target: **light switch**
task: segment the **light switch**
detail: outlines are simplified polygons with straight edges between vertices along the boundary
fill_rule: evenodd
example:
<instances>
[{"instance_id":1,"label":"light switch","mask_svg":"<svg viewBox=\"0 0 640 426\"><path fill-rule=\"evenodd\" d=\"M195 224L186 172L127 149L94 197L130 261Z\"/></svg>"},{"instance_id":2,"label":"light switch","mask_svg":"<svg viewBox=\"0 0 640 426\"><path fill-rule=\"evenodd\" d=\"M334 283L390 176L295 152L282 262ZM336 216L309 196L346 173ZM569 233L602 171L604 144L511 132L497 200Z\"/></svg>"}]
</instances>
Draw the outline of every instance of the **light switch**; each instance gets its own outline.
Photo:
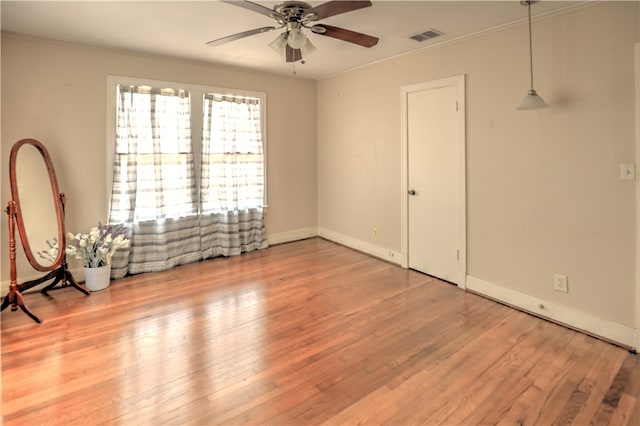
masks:
<instances>
[{"instance_id":1,"label":"light switch","mask_svg":"<svg viewBox=\"0 0 640 426\"><path fill-rule=\"evenodd\" d=\"M621 176L620 175L621 180L630 181L634 181L635 179L635 164L629 163L622 163L621 166L620 170Z\"/></svg>"}]
</instances>

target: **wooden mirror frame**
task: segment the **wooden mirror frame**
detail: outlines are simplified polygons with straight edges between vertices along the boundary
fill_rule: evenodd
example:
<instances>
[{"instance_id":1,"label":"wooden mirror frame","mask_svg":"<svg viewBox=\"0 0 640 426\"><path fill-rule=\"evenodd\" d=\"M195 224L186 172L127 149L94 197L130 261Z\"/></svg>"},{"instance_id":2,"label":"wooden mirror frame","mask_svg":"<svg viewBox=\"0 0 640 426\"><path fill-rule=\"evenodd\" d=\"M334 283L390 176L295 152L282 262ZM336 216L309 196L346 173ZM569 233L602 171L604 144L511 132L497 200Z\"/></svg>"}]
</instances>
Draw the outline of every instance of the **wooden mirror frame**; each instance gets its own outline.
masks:
<instances>
[{"instance_id":1,"label":"wooden mirror frame","mask_svg":"<svg viewBox=\"0 0 640 426\"><path fill-rule=\"evenodd\" d=\"M64 216L64 209L66 201L65 194L59 191L54 167L50 155L42 143L34 139L22 139L13 145L10 155L10 180L12 199L8 204L6 211L9 217L9 236L10 270L11 279L9 292L2 302L0 312L11 304L11 310L15 311L19 308L39 324L41 320L26 307L22 292L51 279L54 281L42 289L41 293L48 296L48 291L54 289L58 283L62 284L57 288L73 287L87 295L91 294L79 286L68 269L66 258L66 242ZM25 145L31 145L39 151L42 157L48 173L55 209L57 228L58 252L56 257L51 265L44 265L38 262L31 249L22 213L17 179L16 166L18 151ZM18 284L17 282L15 236L15 229L16 225L25 254L31 266L41 272L48 272L44 277Z\"/></svg>"},{"instance_id":2,"label":"wooden mirror frame","mask_svg":"<svg viewBox=\"0 0 640 426\"><path fill-rule=\"evenodd\" d=\"M11 192L12 198L15 203L17 228L25 255L33 268L41 272L47 272L52 271L60 267L65 260L65 251L66 243L64 217L64 194L59 191L56 175L50 155L42 143L33 139L23 139L14 144L11 150L10 157L10 167L9 165ZM46 166L49 178L55 211L57 226L57 238L59 249L56 258L51 265L44 265L39 262L31 249L22 212L22 205L20 201L20 194L17 176L17 158L19 150L25 145L33 145L40 153ZM26 190L23 186L22 191Z\"/></svg>"}]
</instances>

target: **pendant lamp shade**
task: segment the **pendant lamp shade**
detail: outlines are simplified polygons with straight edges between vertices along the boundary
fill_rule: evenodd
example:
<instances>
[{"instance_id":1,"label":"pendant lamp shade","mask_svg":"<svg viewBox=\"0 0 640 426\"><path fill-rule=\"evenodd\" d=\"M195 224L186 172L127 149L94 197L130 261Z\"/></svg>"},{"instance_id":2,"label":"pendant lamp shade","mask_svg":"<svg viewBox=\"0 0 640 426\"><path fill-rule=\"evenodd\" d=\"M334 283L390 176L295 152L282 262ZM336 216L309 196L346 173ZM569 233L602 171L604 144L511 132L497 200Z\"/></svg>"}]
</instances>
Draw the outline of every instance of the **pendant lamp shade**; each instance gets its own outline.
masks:
<instances>
[{"instance_id":1,"label":"pendant lamp shade","mask_svg":"<svg viewBox=\"0 0 640 426\"><path fill-rule=\"evenodd\" d=\"M520 104L517 108L519 110L529 110L546 108L550 107L545 102L542 97L539 96L534 89L528 91L528 93Z\"/></svg>"},{"instance_id":2,"label":"pendant lamp shade","mask_svg":"<svg viewBox=\"0 0 640 426\"><path fill-rule=\"evenodd\" d=\"M528 8L528 17L529 39L529 48L530 70L530 76L531 88L523 100L517 108L519 110L529 110L547 108L549 107L542 98L543 97L539 96L534 88L533 81L533 66L532 43L531 7L531 4L536 2L539 0L522 0L520 5L526 5Z\"/></svg>"}]
</instances>

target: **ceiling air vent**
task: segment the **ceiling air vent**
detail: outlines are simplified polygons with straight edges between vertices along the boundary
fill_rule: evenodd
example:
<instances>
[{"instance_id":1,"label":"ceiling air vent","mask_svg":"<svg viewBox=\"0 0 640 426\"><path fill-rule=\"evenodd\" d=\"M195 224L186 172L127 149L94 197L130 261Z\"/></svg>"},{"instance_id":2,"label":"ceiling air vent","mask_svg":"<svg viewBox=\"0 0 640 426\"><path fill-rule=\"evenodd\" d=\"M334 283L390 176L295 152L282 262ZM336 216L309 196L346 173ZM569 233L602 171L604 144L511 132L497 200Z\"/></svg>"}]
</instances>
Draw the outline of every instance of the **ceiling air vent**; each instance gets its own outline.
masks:
<instances>
[{"instance_id":1,"label":"ceiling air vent","mask_svg":"<svg viewBox=\"0 0 640 426\"><path fill-rule=\"evenodd\" d=\"M423 32L412 36L410 36L410 38L416 41L421 42L437 37L438 37L445 34L444 33L434 29L430 29L428 30Z\"/></svg>"}]
</instances>

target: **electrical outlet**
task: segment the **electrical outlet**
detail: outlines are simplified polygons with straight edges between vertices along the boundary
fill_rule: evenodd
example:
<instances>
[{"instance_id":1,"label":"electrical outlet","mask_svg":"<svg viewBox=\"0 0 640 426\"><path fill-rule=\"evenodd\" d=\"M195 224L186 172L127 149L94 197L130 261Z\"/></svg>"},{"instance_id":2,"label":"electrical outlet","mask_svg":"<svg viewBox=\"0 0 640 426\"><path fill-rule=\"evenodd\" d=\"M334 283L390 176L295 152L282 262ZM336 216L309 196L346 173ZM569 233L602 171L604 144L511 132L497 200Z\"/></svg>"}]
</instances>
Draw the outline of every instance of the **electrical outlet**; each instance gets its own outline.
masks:
<instances>
[{"instance_id":1,"label":"electrical outlet","mask_svg":"<svg viewBox=\"0 0 640 426\"><path fill-rule=\"evenodd\" d=\"M568 293L568 279L566 275L556 274L554 274L554 290L557 291L561 292Z\"/></svg>"},{"instance_id":2,"label":"electrical outlet","mask_svg":"<svg viewBox=\"0 0 640 426\"><path fill-rule=\"evenodd\" d=\"M376 238L380 237L379 236L379 231L377 227L373 228L373 236Z\"/></svg>"},{"instance_id":3,"label":"electrical outlet","mask_svg":"<svg viewBox=\"0 0 640 426\"><path fill-rule=\"evenodd\" d=\"M634 181L635 179L635 164L631 163L623 163L620 167L620 176L621 180L630 181Z\"/></svg>"}]
</instances>

